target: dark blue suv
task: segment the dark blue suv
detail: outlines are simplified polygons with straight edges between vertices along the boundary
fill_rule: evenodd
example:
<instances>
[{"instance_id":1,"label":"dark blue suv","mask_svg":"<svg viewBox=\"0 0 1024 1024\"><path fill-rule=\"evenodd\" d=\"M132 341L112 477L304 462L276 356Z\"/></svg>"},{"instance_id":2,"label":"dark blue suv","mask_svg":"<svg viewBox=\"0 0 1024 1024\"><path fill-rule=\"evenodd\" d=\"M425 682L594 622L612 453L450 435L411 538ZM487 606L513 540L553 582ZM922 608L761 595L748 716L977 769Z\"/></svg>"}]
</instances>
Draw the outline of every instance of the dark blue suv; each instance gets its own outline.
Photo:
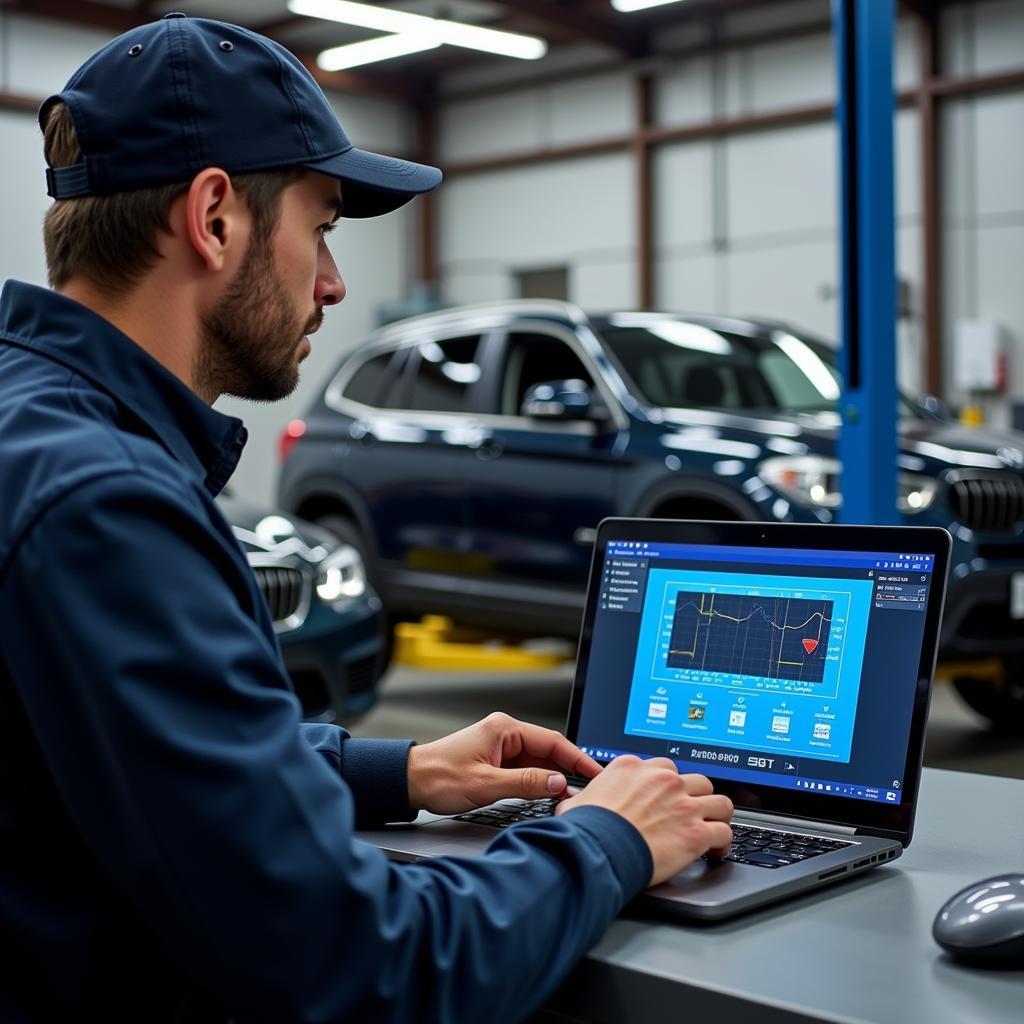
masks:
<instances>
[{"instance_id":1,"label":"dark blue suv","mask_svg":"<svg viewBox=\"0 0 1024 1024\"><path fill-rule=\"evenodd\" d=\"M841 502L836 451L838 380L833 347L783 323L629 311L592 317L568 303L521 301L448 310L386 326L345 359L305 418L290 425L280 488L280 504L359 548L392 619L434 611L508 632L574 636L578 630L595 526L606 515L830 523ZM967 429L904 399L900 407L899 510L906 522L946 526L954 536L954 558L942 639L942 656L959 660L999 657L1005 670L988 681L962 679L957 686L969 704L1003 726L1024 727L1024 435Z\"/></svg>"}]
</instances>

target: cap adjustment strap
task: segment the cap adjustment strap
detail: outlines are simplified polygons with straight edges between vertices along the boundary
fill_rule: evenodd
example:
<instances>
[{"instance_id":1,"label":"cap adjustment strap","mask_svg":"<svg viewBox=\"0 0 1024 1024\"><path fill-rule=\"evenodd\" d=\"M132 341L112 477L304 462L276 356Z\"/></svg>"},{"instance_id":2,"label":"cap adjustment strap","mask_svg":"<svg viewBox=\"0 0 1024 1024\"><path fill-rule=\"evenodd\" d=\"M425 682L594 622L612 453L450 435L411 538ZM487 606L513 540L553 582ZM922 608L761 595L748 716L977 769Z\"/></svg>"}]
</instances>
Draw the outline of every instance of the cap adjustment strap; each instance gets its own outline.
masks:
<instances>
[{"instance_id":1,"label":"cap adjustment strap","mask_svg":"<svg viewBox=\"0 0 1024 1024\"><path fill-rule=\"evenodd\" d=\"M91 192L85 163L80 163L75 165L57 168L46 167L47 194L55 199L63 199L89 195Z\"/></svg>"}]
</instances>

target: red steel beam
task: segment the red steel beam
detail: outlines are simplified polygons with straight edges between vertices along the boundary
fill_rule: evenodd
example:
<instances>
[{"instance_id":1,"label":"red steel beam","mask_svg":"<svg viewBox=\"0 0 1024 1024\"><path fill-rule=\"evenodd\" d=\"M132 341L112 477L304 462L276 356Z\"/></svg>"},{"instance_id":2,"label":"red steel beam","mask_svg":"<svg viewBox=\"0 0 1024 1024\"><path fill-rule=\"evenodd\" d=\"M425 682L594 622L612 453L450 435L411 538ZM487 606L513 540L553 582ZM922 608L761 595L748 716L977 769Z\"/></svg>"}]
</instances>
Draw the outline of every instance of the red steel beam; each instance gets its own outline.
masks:
<instances>
[{"instance_id":1,"label":"red steel beam","mask_svg":"<svg viewBox=\"0 0 1024 1024\"><path fill-rule=\"evenodd\" d=\"M935 16L926 14L919 19L918 37L920 68L920 86L917 102L919 117L922 209L922 302L924 345L922 373L925 392L936 395L943 394L943 370L940 302L942 241L940 232L939 187L936 93L929 85L935 82L937 70L937 37Z\"/></svg>"},{"instance_id":2,"label":"red steel beam","mask_svg":"<svg viewBox=\"0 0 1024 1024\"><path fill-rule=\"evenodd\" d=\"M654 307L653 250L653 211L651 147L647 140L652 118L652 84L650 75L640 74L634 81L635 131L632 142L635 182L637 228L637 296L639 309L649 309Z\"/></svg>"}]
</instances>

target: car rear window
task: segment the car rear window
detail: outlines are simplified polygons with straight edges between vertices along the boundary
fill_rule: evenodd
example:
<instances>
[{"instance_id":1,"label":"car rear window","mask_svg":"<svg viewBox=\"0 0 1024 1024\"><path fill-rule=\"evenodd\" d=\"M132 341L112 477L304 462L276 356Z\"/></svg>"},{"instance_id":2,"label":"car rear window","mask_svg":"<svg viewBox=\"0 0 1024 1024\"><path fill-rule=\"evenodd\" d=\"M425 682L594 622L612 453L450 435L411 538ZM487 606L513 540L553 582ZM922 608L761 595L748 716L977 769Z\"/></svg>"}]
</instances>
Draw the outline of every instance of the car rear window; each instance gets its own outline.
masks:
<instances>
[{"instance_id":1,"label":"car rear window","mask_svg":"<svg viewBox=\"0 0 1024 1024\"><path fill-rule=\"evenodd\" d=\"M385 404L385 391L393 391L393 384L398 378L399 365L406 355L406 350L383 352L370 358L359 367L348 381L343 393L345 398L370 406L379 406Z\"/></svg>"}]
</instances>

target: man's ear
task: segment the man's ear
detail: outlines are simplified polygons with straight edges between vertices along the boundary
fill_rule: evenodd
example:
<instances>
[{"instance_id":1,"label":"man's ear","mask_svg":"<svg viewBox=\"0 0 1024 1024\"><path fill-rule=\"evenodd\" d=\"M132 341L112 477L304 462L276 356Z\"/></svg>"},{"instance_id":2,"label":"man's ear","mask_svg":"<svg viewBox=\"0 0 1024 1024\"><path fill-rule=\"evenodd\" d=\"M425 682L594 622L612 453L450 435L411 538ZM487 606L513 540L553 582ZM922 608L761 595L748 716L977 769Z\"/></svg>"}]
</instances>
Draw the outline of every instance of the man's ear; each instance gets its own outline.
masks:
<instances>
[{"instance_id":1,"label":"man's ear","mask_svg":"<svg viewBox=\"0 0 1024 1024\"><path fill-rule=\"evenodd\" d=\"M245 205L233 187L229 175L223 169L210 167L203 170L192 181L185 200L185 226L188 237L197 255L208 270L216 272L223 269L230 248L238 244L237 236L240 228L239 218Z\"/></svg>"}]
</instances>

